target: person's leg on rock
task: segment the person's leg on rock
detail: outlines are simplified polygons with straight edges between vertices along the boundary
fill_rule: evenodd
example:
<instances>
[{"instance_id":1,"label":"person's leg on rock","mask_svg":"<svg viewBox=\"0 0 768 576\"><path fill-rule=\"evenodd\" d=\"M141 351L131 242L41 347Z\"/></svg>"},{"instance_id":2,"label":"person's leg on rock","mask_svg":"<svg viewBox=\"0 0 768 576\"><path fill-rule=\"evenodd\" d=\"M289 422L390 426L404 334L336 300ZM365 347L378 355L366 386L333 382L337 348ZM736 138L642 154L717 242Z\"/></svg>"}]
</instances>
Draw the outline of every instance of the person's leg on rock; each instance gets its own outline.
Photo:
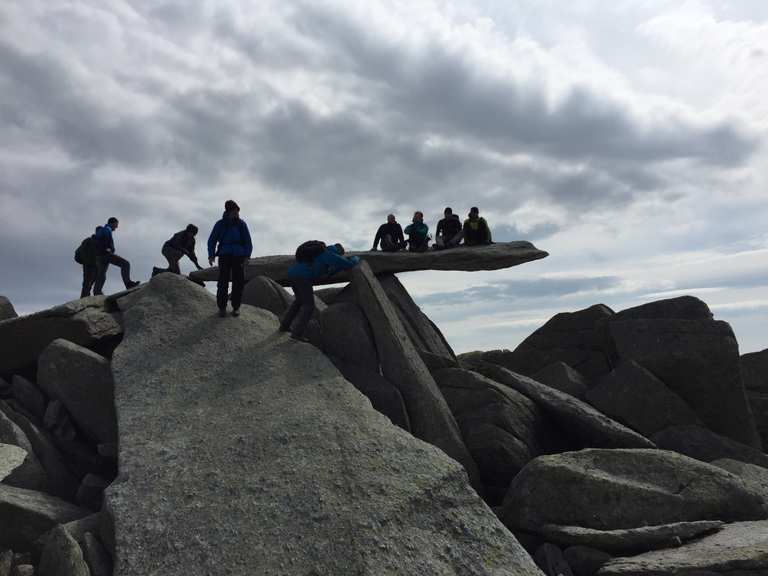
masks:
<instances>
[{"instance_id":1,"label":"person's leg on rock","mask_svg":"<svg viewBox=\"0 0 768 576\"><path fill-rule=\"evenodd\" d=\"M139 282L132 281L130 277L130 269L131 267L129 262L123 258L115 254L112 254L108 256L109 263L118 266L121 270L121 275L125 288L128 289L138 286Z\"/></svg>"},{"instance_id":2,"label":"person's leg on rock","mask_svg":"<svg viewBox=\"0 0 768 576\"><path fill-rule=\"evenodd\" d=\"M103 287L106 281L106 276L109 264L109 256L107 255L98 257L96 269L96 276L93 293L95 295L103 295Z\"/></svg>"},{"instance_id":3,"label":"person's leg on rock","mask_svg":"<svg viewBox=\"0 0 768 576\"><path fill-rule=\"evenodd\" d=\"M232 263L232 291L231 295L232 313L233 316L238 316L239 314L245 282L245 272L244 268L245 256L234 256Z\"/></svg>"},{"instance_id":4,"label":"person's leg on rock","mask_svg":"<svg viewBox=\"0 0 768 576\"><path fill-rule=\"evenodd\" d=\"M83 265L83 279L81 291L81 298L85 297L90 296L91 290L95 283L98 271L96 266L88 265Z\"/></svg>"},{"instance_id":5,"label":"person's leg on rock","mask_svg":"<svg viewBox=\"0 0 768 576\"><path fill-rule=\"evenodd\" d=\"M220 255L218 258L219 276L217 284L217 304L220 316L224 316L226 314L226 310L228 297L230 276L232 272L233 256L229 255Z\"/></svg>"},{"instance_id":6,"label":"person's leg on rock","mask_svg":"<svg viewBox=\"0 0 768 576\"><path fill-rule=\"evenodd\" d=\"M295 297L300 303L300 308L298 312L297 317L292 330L292 337L298 339L302 339L308 324L315 310L313 286L311 280L306 279L294 286L294 291Z\"/></svg>"},{"instance_id":7,"label":"person's leg on rock","mask_svg":"<svg viewBox=\"0 0 768 576\"><path fill-rule=\"evenodd\" d=\"M173 273L180 274L180 270L179 261L183 257L183 253L179 250L168 245L164 245L162 249L162 253L168 262L168 270Z\"/></svg>"}]
</instances>

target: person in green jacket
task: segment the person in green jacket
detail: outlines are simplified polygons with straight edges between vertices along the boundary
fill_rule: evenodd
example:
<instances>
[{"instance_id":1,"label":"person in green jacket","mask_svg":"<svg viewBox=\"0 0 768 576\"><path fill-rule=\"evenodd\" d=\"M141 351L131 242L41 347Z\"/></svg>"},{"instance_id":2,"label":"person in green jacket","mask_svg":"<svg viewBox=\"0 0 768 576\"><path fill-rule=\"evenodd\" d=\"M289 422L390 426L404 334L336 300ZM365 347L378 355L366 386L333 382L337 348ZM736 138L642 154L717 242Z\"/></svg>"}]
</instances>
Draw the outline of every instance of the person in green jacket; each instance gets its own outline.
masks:
<instances>
[{"instance_id":1,"label":"person in green jacket","mask_svg":"<svg viewBox=\"0 0 768 576\"><path fill-rule=\"evenodd\" d=\"M464 243L466 246L487 245L492 243L491 231L485 219L479 216L479 209L476 207L472 207L468 215L469 217L465 220L463 225Z\"/></svg>"},{"instance_id":2,"label":"person in green jacket","mask_svg":"<svg viewBox=\"0 0 768 576\"><path fill-rule=\"evenodd\" d=\"M404 231L408 238L409 251L416 252L422 252L427 250L429 242L428 227L423 221L423 213L420 211L415 211L413 218L412 223L407 226Z\"/></svg>"}]
</instances>

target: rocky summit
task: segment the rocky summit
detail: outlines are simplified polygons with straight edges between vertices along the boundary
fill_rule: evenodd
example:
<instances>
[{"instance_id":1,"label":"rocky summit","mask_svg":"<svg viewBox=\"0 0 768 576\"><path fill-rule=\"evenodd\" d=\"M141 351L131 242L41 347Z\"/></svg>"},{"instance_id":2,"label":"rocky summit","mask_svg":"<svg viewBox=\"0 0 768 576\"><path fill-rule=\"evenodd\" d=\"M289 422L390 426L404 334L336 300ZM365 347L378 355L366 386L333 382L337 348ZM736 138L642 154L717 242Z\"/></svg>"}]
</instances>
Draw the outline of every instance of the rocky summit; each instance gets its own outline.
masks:
<instances>
[{"instance_id":1,"label":"rocky summit","mask_svg":"<svg viewBox=\"0 0 768 576\"><path fill-rule=\"evenodd\" d=\"M526 242L422 254L367 253L339 288L319 290L306 343L278 330L278 319L293 298L282 286L291 257L253 259L240 317L219 318L212 294L183 276L162 273L138 288L110 296L78 300L33 315L0 319L0 576L284 575L289 576L373 575L552 576L713 574L739 576L768 574L768 455L764 454L768 351L741 356L730 326L715 319L705 303L692 297L663 300L616 312L601 304L555 315L514 350L477 351L458 355L392 272L414 269L487 269L510 266L545 255Z\"/></svg>"}]
</instances>

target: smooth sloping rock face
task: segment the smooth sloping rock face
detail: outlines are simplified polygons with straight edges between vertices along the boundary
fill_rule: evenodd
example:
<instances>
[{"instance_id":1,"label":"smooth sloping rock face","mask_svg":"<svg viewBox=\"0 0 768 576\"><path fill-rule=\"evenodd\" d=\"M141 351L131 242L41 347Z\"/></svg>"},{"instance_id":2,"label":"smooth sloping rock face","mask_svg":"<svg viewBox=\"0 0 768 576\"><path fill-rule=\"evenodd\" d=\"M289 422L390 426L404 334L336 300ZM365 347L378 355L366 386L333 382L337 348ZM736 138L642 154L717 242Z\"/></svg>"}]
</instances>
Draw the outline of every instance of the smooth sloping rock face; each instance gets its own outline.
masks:
<instances>
[{"instance_id":1,"label":"smooth sloping rock face","mask_svg":"<svg viewBox=\"0 0 768 576\"><path fill-rule=\"evenodd\" d=\"M737 521L768 518L768 508L760 497L750 492L739 479L721 469L675 453L659 450L590 449L581 451L538 457L527 465L513 481L503 505L502 516L508 526L536 533L545 524L580 526L601 530L614 530L701 520Z\"/></svg>"},{"instance_id":2,"label":"smooth sloping rock face","mask_svg":"<svg viewBox=\"0 0 768 576\"><path fill-rule=\"evenodd\" d=\"M739 443L701 427L688 425L672 427L655 434L652 438L659 448L678 452L705 462L726 458L737 460L768 468L768 455L749 446Z\"/></svg>"},{"instance_id":3,"label":"smooth sloping rock face","mask_svg":"<svg viewBox=\"0 0 768 576\"><path fill-rule=\"evenodd\" d=\"M598 576L668 576L684 574L731 574L743 576L762 576L768 573L768 521L760 522L741 522L727 525L719 532L678 548L655 551L627 558L616 558L606 563L598 572Z\"/></svg>"},{"instance_id":4,"label":"smooth sloping rock face","mask_svg":"<svg viewBox=\"0 0 768 576\"><path fill-rule=\"evenodd\" d=\"M750 490L759 495L768 503L768 469L759 466L730 459L722 459L711 462L712 465L719 467L739 477Z\"/></svg>"},{"instance_id":5,"label":"smooth sloping rock face","mask_svg":"<svg viewBox=\"0 0 768 576\"><path fill-rule=\"evenodd\" d=\"M455 359L455 354L443 335L434 323L423 313L418 305L413 300L408 292L394 275L384 275L378 279L406 329L410 338L417 349L439 356Z\"/></svg>"},{"instance_id":6,"label":"smooth sloping rock face","mask_svg":"<svg viewBox=\"0 0 768 576\"><path fill-rule=\"evenodd\" d=\"M704 320L660 319L612 320L606 324L614 346L616 360L633 360L650 371L672 390L685 400L706 426L716 432L748 445L761 446L747 402L741 377L737 342L729 325L721 321Z\"/></svg>"},{"instance_id":7,"label":"smooth sloping rock face","mask_svg":"<svg viewBox=\"0 0 768 576\"><path fill-rule=\"evenodd\" d=\"M104 305L104 297L89 297L26 316L0 322L0 373L9 373L35 364L39 355L55 339L62 338L86 347L91 347L102 341L117 338L123 332L116 313L106 311Z\"/></svg>"},{"instance_id":8,"label":"smooth sloping rock face","mask_svg":"<svg viewBox=\"0 0 768 576\"><path fill-rule=\"evenodd\" d=\"M57 526L47 537L46 544L40 559L39 572L40 576L90 576L90 571L84 559L82 551L79 545L62 526Z\"/></svg>"},{"instance_id":9,"label":"smooth sloping rock face","mask_svg":"<svg viewBox=\"0 0 768 576\"><path fill-rule=\"evenodd\" d=\"M707 304L698 298L691 296L684 296L676 298L665 299L652 302L618 312L613 318L625 320L634 319L678 319L701 320L711 320L713 316Z\"/></svg>"},{"instance_id":10,"label":"smooth sloping rock face","mask_svg":"<svg viewBox=\"0 0 768 576\"><path fill-rule=\"evenodd\" d=\"M322 348L325 353L346 363L365 367L372 372L378 372L379 362L375 344L369 323L361 308L353 302L346 302L329 306L319 317L322 336Z\"/></svg>"},{"instance_id":11,"label":"smooth sloping rock face","mask_svg":"<svg viewBox=\"0 0 768 576\"><path fill-rule=\"evenodd\" d=\"M630 429L602 414L587 404L567 394L494 364L468 359L464 363L474 370L499 383L517 390L540 406L559 426L564 432L572 438L572 443L580 447L623 448L645 448L654 446L652 442Z\"/></svg>"},{"instance_id":12,"label":"smooth sloping rock face","mask_svg":"<svg viewBox=\"0 0 768 576\"><path fill-rule=\"evenodd\" d=\"M25 451L26 457L24 462L3 482L9 485L32 490L45 490L47 486L46 474L35 455L31 444L22 430L0 409L0 443L14 445Z\"/></svg>"},{"instance_id":13,"label":"smooth sloping rock face","mask_svg":"<svg viewBox=\"0 0 768 576\"><path fill-rule=\"evenodd\" d=\"M536 381L571 395L582 400L587 389L587 385L583 377L580 373L564 363L559 361L549 365L532 375L531 378Z\"/></svg>"},{"instance_id":14,"label":"smooth sloping rock face","mask_svg":"<svg viewBox=\"0 0 768 576\"><path fill-rule=\"evenodd\" d=\"M107 443L116 441L116 417L114 407L114 387L109 360L81 346L58 338L44 350L38 362L38 384L49 396L62 402L81 429L97 443Z\"/></svg>"},{"instance_id":15,"label":"smooth sloping rock face","mask_svg":"<svg viewBox=\"0 0 768 576\"><path fill-rule=\"evenodd\" d=\"M545 525L540 528L540 533L548 540L564 546L586 546L612 553L613 555L636 554L659 548L674 547L694 538L717 531L723 526L723 522L717 521L698 521L696 522L684 522L619 530L606 531L574 526Z\"/></svg>"},{"instance_id":16,"label":"smooth sloping rock face","mask_svg":"<svg viewBox=\"0 0 768 576\"><path fill-rule=\"evenodd\" d=\"M611 317L614 311L603 305L595 305L586 309L571 313L561 313L556 315L522 342L514 351L498 351L486 352L483 356L484 360L503 366L513 371L527 376L531 376L552 363L560 361L579 371L584 377L590 380L601 376L611 370L605 352L608 348L606 337L601 322Z\"/></svg>"},{"instance_id":17,"label":"smooth sloping rock face","mask_svg":"<svg viewBox=\"0 0 768 576\"><path fill-rule=\"evenodd\" d=\"M648 371L633 361L623 362L613 371L601 379L597 385L586 392L585 399L593 406L603 413L648 437L671 426L687 424L700 424L700 420L686 402Z\"/></svg>"},{"instance_id":18,"label":"smooth sloping rock face","mask_svg":"<svg viewBox=\"0 0 768 576\"><path fill-rule=\"evenodd\" d=\"M380 284L365 262L361 262L353 271L353 286L356 292L356 299L367 317L372 328L383 375L400 390L407 408L412 431L415 436L441 449L464 466L473 485L480 490L480 479L476 466L463 442L458 426L446 402L432 376L416 350L398 316Z\"/></svg>"},{"instance_id":19,"label":"smooth sloping rock face","mask_svg":"<svg viewBox=\"0 0 768 576\"><path fill-rule=\"evenodd\" d=\"M18 375L14 375L12 381L13 396L19 403L24 410L40 422L43 420L46 404L46 399L37 387L26 379Z\"/></svg>"},{"instance_id":20,"label":"smooth sloping rock face","mask_svg":"<svg viewBox=\"0 0 768 576\"><path fill-rule=\"evenodd\" d=\"M759 352L742 355L740 359L742 375L747 396L758 432L761 437L763 447L768 450L768 349Z\"/></svg>"},{"instance_id":21,"label":"smooth sloping rock face","mask_svg":"<svg viewBox=\"0 0 768 576\"><path fill-rule=\"evenodd\" d=\"M87 516L91 512L54 497L42 493L0 484L0 547L6 547L18 552L30 551L35 540L58 524L69 522Z\"/></svg>"},{"instance_id":22,"label":"smooth sloping rock face","mask_svg":"<svg viewBox=\"0 0 768 576\"><path fill-rule=\"evenodd\" d=\"M4 481L9 476L24 463L27 456L27 452L17 446L0 443L0 481Z\"/></svg>"},{"instance_id":23,"label":"smooth sloping rock face","mask_svg":"<svg viewBox=\"0 0 768 576\"><path fill-rule=\"evenodd\" d=\"M18 316L12 304L7 297L0 295L0 321L15 318Z\"/></svg>"},{"instance_id":24,"label":"smooth sloping rock face","mask_svg":"<svg viewBox=\"0 0 768 576\"><path fill-rule=\"evenodd\" d=\"M126 335L113 358L120 439L121 478L107 491L107 508L115 518L116 555L115 576L229 574L250 576L256 572L278 575L339 574L399 574L538 575L528 556L467 483L465 470L441 452L399 429L371 408L369 402L339 375L328 359L313 347L278 333L273 315L246 307L238 320L219 320L211 294L167 273L152 279L144 297L125 313Z\"/></svg>"},{"instance_id":25,"label":"smooth sloping rock face","mask_svg":"<svg viewBox=\"0 0 768 576\"><path fill-rule=\"evenodd\" d=\"M418 253L408 252L351 252L346 255L356 255L367 262L375 275L392 274L411 271L432 270L462 271L495 270L507 268L546 257L548 253L537 249L534 245L526 241L500 243L479 247L460 247L449 250ZM246 269L246 278L250 279L259 276L266 276L282 285L289 285L288 270L295 262L294 255L280 255L251 258ZM201 271L193 272L189 276L195 280L214 281L218 279L218 266ZM330 284L350 281L351 275L347 272L342 272L332 277L318 280L316 284Z\"/></svg>"},{"instance_id":26,"label":"smooth sloping rock face","mask_svg":"<svg viewBox=\"0 0 768 576\"><path fill-rule=\"evenodd\" d=\"M256 276L247 282L244 288L242 298L242 303L269 310L278 316L282 316L293 301L293 296L284 288L269 278L264 276Z\"/></svg>"},{"instance_id":27,"label":"smooth sloping rock face","mask_svg":"<svg viewBox=\"0 0 768 576\"><path fill-rule=\"evenodd\" d=\"M84 537L82 546L83 555L90 570L91 576L112 576L113 570L112 560L108 553L98 539L92 533L87 532Z\"/></svg>"},{"instance_id":28,"label":"smooth sloping rock face","mask_svg":"<svg viewBox=\"0 0 768 576\"><path fill-rule=\"evenodd\" d=\"M433 375L459 425L466 444L479 469L481 478L486 489L486 498L493 504L500 503L515 475L532 459L545 451L548 446L547 429L549 425L537 406L523 395L471 371L453 368L437 371Z\"/></svg>"}]
</instances>

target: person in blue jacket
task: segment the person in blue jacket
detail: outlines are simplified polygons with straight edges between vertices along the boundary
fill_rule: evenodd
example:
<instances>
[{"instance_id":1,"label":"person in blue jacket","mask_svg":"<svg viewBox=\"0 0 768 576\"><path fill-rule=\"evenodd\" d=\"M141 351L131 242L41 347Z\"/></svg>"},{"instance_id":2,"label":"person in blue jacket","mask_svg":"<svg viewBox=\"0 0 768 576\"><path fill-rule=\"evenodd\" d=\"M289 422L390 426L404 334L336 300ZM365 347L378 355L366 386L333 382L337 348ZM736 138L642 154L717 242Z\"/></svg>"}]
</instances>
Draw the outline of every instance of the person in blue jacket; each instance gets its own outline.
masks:
<instances>
[{"instance_id":1,"label":"person in blue jacket","mask_svg":"<svg viewBox=\"0 0 768 576\"><path fill-rule=\"evenodd\" d=\"M118 266L121 270L121 276L126 289L129 289L139 285L140 282L131 280L130 275L130 263L126 260L115 253L115 247L112 233L117 230L120 221L115 217L110 217L105 225L97 227L94 237L98 253L98 257L96 263L96 276L94 286L94 295L99 295L103 294L103 287L106 281L107 268L111 264Z\"/></svg>"},{"instance_id":2,"label":"person in blue jacket","mask_svg":"<svg viewBox=\"0 0 768 576\"><path fill-rule=\"evenodd\" d=\"M317 241L311 241L299 247L297 251L297 262L287 271L295 297L293 302L283 317L280 324L280 331L286 332L292 329L291 338L305 341L304 332L315 309L313 286L313 282L318 279L330 276L340 271L352 268L360 262L357 256L345 257L343 245L339 244L328 246L313 258L300 259L300 254L302 247L308 244L323 244Z\"/></svg>"},{"instance_id":3,"label":"person in blue jacket","mask_svg":"<svg viewBox=\"0 0 768 576\"><path fill-rule=\"evenodd\" d=\"M251 238L247 224L239 216L240 208L234 200L227 200L225 204L225 211L222 218L214 226L208 240L208 249L209 263L212 267L217 256L219 261L219 276L217 286L217 303L220 317L225 317L226 313L229 283L231 277L232 285L231 301L232 307L232 316L238 317L242 294L245 283L245 267L253 249Z\"/></svg>"}]
</instances>

